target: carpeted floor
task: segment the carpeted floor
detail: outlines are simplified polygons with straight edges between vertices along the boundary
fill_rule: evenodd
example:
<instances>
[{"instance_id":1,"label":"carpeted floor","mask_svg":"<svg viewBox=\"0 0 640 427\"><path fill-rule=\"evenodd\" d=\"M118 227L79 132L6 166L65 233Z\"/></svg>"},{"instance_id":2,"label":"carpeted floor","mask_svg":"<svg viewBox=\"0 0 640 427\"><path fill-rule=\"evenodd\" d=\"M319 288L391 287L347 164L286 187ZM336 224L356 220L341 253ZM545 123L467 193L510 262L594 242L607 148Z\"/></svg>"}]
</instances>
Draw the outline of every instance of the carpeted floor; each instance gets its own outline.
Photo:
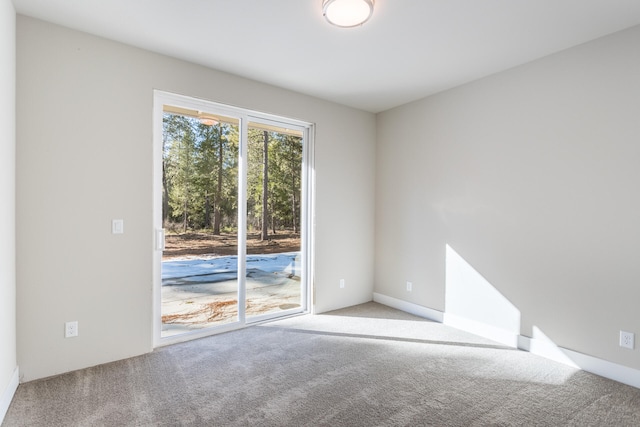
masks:
<instances>
[{"instance_id":1,"label":"carpeted floor","mask_svg":"<svg viewBox=\"0 0 640 427\"><path fill-rule=\"evenodd\" d=\"M548 426L640 426L640 390L550 361L528 353L503 347L493 342L374 303L362 305L321 315L296 317L159 349L150 354L20 385L2 426L416 426L425 425L442 426L533 425Z\"/></svg>"}]
</instances>

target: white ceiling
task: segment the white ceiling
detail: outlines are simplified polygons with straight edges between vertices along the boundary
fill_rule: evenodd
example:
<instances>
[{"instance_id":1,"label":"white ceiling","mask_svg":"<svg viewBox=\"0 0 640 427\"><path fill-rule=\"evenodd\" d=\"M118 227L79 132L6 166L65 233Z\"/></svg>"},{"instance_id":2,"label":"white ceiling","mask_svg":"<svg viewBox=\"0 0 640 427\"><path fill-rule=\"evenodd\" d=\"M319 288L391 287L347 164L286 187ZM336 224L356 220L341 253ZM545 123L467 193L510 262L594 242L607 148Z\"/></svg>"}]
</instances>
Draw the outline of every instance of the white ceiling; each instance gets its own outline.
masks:
<instances>
[{"instance_id":1,"label":"white ceiling","mask_svg":"<svg viewBox=\"0 0 640 427\"><path fill-rule=\"evenodd\" d=\"M351 29L341 29L328 24L321 14L322 0L13 0L18 13L34 17L231 73L372 112L379 112L632 26L640 24L640 0L376 0L374 15L364 26Z\"/></svg>"}]
</instances>

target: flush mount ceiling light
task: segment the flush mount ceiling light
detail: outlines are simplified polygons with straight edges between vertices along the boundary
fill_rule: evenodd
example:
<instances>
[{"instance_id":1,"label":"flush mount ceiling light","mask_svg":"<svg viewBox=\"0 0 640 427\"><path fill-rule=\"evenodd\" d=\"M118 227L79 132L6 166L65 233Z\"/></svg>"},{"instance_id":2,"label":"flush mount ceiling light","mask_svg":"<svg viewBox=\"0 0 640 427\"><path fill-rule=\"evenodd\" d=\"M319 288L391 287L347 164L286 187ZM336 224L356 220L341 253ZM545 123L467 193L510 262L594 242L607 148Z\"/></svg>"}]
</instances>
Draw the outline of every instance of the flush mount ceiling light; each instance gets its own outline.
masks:
<instances>
[{"instance_id":1,"label":"flush mount ceiling light","mask_svg":"<svg viewBox=\"0 0 640 427\"><path fill-rule=\"evenodd\" d=\"M373 12L374 4L374 0L323 0L323 15L329 23L339 27L348 28L361 25L370 19Z\"/></svg>"}]
</instances>

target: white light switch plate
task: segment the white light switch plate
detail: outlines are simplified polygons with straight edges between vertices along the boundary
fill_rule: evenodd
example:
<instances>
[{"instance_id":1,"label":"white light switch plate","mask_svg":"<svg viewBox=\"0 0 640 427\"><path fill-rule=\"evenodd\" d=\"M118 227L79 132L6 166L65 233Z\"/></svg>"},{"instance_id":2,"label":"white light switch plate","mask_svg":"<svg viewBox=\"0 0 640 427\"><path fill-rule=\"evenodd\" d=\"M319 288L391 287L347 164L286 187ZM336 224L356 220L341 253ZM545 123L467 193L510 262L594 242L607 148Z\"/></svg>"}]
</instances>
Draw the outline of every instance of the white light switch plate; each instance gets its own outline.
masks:
<instances>
[{"instance_id":1,"label":"white light switch plate","mask_svg":"<svg viewBox=\"0 0 640 427\"><path fill-rule=\"evenodd\" d=\"M112 234L123 234L124 232L124 221L121 219L115 219L113 220L112 221Z\"/></svg>"}]
</instances>

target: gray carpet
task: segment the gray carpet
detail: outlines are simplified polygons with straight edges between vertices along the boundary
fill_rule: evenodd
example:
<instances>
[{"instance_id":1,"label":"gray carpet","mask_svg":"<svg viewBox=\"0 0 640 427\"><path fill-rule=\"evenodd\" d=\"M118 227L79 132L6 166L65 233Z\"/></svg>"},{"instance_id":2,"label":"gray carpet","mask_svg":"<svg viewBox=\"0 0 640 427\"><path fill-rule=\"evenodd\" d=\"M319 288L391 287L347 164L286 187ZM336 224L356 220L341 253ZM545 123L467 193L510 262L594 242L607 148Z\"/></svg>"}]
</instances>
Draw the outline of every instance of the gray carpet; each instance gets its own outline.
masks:
<instances>
[{"instance_id":1,"label":"gray carpet","mask_svg":"<svg viewBox=\"0 0 640 427\"><path fill-rule=\"evenodd\" d=\"M640 426L640 390L550 361L525 352L509 349L487 340L374 303L369 303L321 315L296 317L159 349L150 354L20 385L2 426L379 426L485 426L489 425L594 426Z\"/></svg>"}]
</instances>

